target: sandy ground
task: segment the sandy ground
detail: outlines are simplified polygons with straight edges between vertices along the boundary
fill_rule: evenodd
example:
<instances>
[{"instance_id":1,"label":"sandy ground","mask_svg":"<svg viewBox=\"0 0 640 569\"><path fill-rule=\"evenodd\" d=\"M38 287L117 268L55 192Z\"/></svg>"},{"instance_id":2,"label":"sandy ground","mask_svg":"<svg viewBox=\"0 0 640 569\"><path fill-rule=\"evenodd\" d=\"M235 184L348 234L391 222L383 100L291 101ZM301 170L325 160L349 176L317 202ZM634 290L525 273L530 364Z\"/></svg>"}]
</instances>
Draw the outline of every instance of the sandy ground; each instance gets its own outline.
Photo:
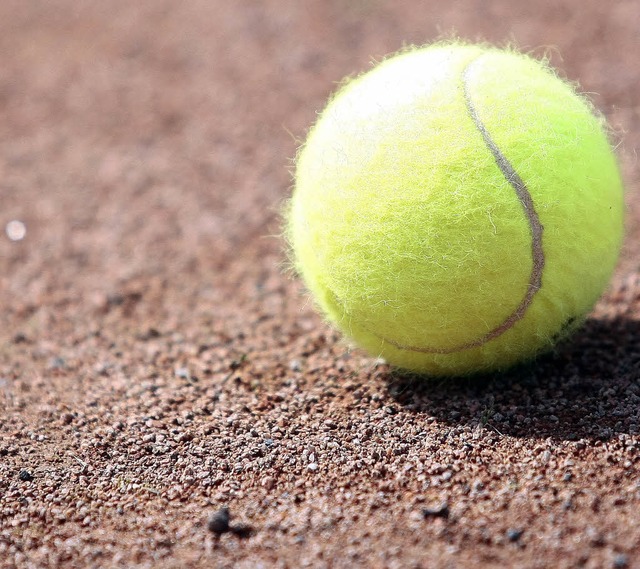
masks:
<instances>
[{"instance_id":1,"label":"sandy ground","mask_svg":"<svg viewBox=\"0 0 640 569\"><path fill-rule=\"evenodd\" d=\"M640 568L640 202L638 190L640 3L633 0L432 1L396 0L135 1L3 0L0 4L0 332L0 566L4 568L91 567L532 567ZM315 314L299 282L283 274L284 253L278 212L291 189L290 168L296 147L338 80L406 44L425 43L454 32L465 38L515 44L540 56L547 52L561 73L590 93L612 125L627 189L627 241L610 289L574 341L534 363L501 375L451 381L409 379L348 346Z\"/></svg>"}]
</instances>

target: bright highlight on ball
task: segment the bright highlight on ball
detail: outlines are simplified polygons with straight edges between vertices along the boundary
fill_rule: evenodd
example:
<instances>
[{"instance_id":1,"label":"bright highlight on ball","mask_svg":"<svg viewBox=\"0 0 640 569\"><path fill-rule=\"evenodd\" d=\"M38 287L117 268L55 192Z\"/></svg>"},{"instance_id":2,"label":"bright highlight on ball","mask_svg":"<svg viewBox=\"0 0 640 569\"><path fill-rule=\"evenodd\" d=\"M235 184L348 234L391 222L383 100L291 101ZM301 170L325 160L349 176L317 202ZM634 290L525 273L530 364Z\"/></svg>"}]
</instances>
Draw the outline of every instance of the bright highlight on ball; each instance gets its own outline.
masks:
<instances>
[{"instance_id":1,"label":"bright highlight on ball","mask_svg":"<svg viewBox=\"0 0 640 569\"><path fill-rule=\"evenodd\" d=\"M544 63L519 53L484 46L449 43L405 51L386 60L369 72L345 84L331 100L312 129L297 158L295 188L288 212L288 236L297 268L325 315L357 344L394 365L432 375L458 375L504 368L543 352L578 327L605 288L616 262L623 234L623 193L618 166L607 137L606 124L586 100Z\"/></svg>"}]
</instances>

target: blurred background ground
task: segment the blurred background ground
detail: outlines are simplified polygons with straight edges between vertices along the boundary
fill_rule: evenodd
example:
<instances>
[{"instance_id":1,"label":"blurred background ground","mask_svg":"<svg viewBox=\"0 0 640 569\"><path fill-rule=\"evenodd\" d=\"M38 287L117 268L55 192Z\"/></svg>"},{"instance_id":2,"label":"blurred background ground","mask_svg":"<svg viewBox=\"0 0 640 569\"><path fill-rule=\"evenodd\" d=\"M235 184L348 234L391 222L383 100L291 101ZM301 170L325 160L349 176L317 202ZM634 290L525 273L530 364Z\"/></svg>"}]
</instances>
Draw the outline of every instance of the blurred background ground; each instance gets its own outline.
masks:
<instances>
[{"instance_id":1,"label":"blurred background ground","mask_svg":"<svg viewBox=\"0 0 640 569\"><path fill-rule=\"evenodd\" d=\"M640 411L640 204L638 186L640 4L634 0L431 1L403 0L127 1L3 0L0 6L0 332L0 566L9 568L74 567L640 567ZM548 54L563 74L590 94L611 122L627 187L627 241L610 289L574 341L535 363L501 375L450 383L408 379L345 345L314 313L299 283L281 274L284 258L277 213L290 191L291 157L337 81L406 44L421 44L455 33L466 39L515 44L538 55ZM207 520L227 505L236 531L216 534Z\"/></svg>"}]
</instances>

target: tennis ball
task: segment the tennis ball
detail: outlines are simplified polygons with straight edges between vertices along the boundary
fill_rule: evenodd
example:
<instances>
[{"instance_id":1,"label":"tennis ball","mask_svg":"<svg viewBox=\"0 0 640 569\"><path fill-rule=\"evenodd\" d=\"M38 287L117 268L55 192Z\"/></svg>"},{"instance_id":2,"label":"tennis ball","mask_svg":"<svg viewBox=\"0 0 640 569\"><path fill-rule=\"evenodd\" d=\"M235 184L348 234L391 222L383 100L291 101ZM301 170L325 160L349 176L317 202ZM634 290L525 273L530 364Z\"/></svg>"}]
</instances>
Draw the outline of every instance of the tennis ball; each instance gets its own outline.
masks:
<instances>
[{"instance_id":1,"label":"tennis ball","mask_svg":"<svg viewBox=\"0 0 640 569\"><path fill-rule=\"evenodd\" d=\"M605 123L586 100L542 62L516 52L485 46L450 43L410 49L385 60L369 72L346 83L328 103L298 154L295 171L295 186L288 210L288 235L296 267L327 318L371 354L399 367L435 375L457 375L504 368L544 351L579 326L604 289L616 263L623 233L623 193L617 162L609 144Z\"/></svg>"}]
</instances>

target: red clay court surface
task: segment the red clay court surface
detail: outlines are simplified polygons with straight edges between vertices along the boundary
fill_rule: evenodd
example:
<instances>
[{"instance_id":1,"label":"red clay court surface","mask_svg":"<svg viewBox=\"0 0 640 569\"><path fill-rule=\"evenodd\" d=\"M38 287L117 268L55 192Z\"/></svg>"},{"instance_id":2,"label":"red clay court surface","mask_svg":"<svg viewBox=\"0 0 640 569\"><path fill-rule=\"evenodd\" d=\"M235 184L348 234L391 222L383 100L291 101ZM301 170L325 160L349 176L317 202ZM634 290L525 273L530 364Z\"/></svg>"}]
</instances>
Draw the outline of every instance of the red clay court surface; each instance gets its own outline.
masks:
<instances>
[{"instance_id":1,"label":"red clay court surface","mask_svg":"<svg viewBox=\"0 0 640 569\"><path fill-rule=\"evenodd\" d=\"M0 13L0 568L94 567L157 568L210 567L421 567L640 568L640 212L638 189L640 3L636 1L385 1L381 0L141 1L2 0ZM538 55L549 54L553 64L591 96L610 121L627 189L627 236L623 254L609 290L575 339L534 363L503 374L456 381L428 381L405 377L346 345L315 313L300 283L286 275L279 212L291 189L290 170L297 146L338 81L404 45L425 43L455 33L466 39L515 44ZM218 511L229 507L230 525Z\"/></svg>"}]
</instances>

